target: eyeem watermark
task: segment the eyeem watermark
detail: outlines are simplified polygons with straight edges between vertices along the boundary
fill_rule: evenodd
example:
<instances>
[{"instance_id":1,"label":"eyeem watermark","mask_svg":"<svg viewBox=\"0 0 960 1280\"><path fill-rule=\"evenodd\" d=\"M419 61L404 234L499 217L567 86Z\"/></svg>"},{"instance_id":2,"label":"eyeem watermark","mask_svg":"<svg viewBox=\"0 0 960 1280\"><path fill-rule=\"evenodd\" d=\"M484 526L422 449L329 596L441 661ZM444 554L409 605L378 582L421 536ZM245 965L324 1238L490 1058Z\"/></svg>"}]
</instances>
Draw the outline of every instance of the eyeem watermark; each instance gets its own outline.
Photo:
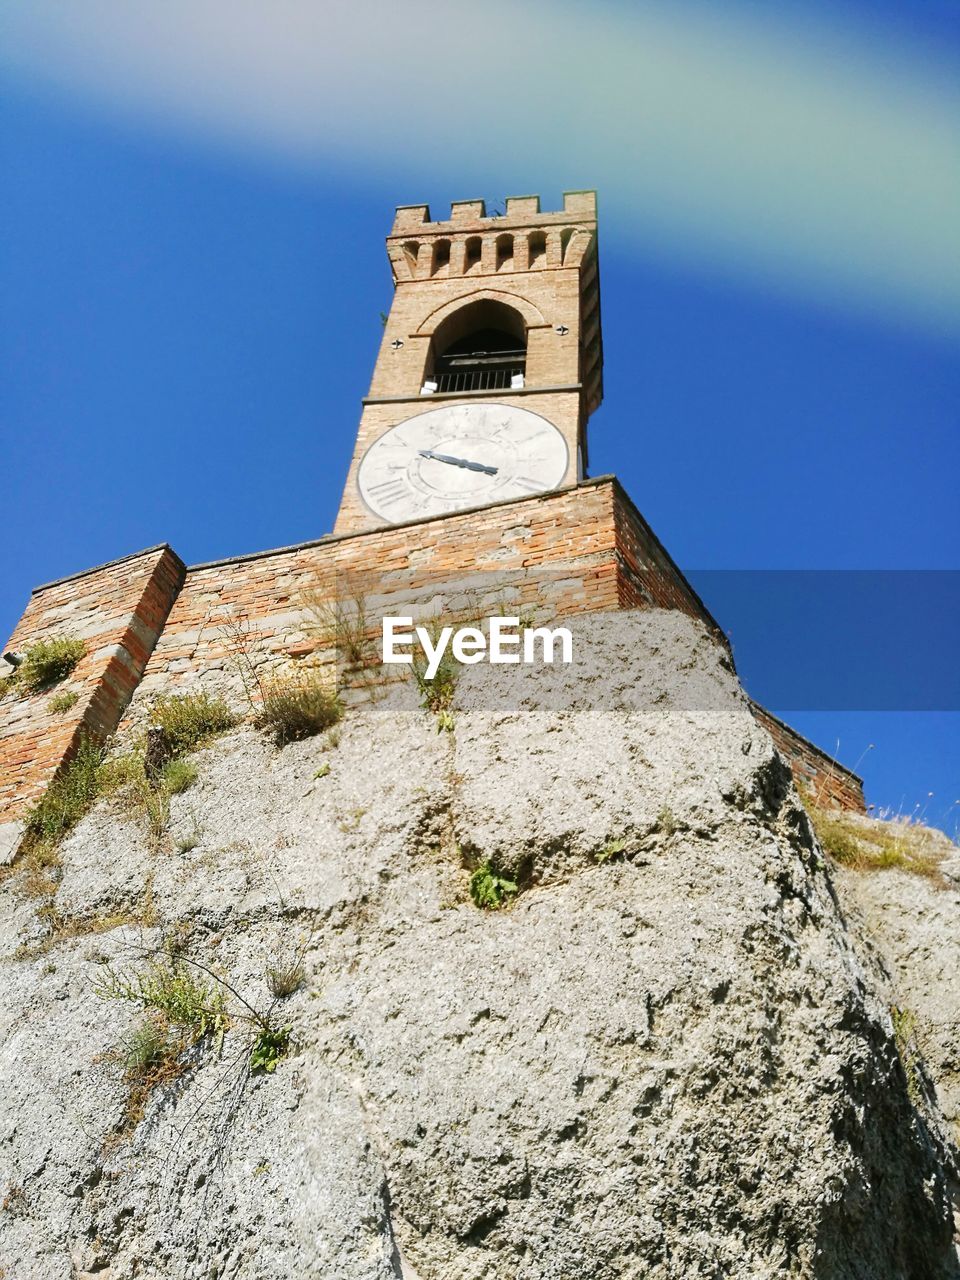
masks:
<instances>
[{"instance_id":1,"label":"eyeem watermark","mask_svg":"<svg viewBox=\"0 0 960 1280\"><path fill-rule=\"evenodd\" d=\"M413 625L413 617L386 617L382 618L382 659L384 664L413 664L413 644L418 643L427 661L424 675L427 680L434 679L449 645L453 657L460 663L472 665L486 660L493 664L518 664L553 663L558 649L560 663L572 663L572 633L566 628L525 628L520 632L520 617L494 616L488 619L488 632L472 626L456 627L447 626L432 634L426 627Z\"/></svg>"}]
</instances>

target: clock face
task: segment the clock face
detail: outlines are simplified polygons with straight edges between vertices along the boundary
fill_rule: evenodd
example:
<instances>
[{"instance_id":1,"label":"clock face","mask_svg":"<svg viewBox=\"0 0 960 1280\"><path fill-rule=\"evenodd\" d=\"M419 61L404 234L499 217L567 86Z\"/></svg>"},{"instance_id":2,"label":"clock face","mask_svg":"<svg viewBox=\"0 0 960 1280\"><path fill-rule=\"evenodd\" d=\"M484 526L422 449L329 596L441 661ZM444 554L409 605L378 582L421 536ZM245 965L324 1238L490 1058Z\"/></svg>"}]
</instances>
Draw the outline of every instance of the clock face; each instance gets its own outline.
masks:
<instances>
[{"instance_id":1,"label":"clock face","mask_svg":"<svg viewBox=\"0 0 960 1280\"><path fill-rule=\"evenodd\" d=\"M380 517L392 523L455 511L497 501L514 499L559 487L567 471L568 451L562 434L542 416L521 408L488 402L445 406L421 413L393 427L370 446L359 466L358 485L365 504Z\"/></svg>"}]
</instances>

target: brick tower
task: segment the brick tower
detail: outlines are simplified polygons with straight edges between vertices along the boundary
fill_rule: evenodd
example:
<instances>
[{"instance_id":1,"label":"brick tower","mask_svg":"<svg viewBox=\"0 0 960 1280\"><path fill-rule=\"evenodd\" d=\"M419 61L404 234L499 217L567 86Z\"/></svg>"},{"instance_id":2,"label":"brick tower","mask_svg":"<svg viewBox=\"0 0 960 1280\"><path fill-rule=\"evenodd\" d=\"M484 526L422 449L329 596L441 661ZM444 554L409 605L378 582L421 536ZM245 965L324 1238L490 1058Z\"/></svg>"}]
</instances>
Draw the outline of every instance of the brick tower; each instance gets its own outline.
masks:
<instances>
[{"instance_id":1,"label":"brick tower","mask_svg":"<svg viewBox=\"0 0 960 1280\"><path fill-rule=\"evenodd\" d=\"M505 216L487 216L483 201L455 201L449 221L431 221L427 205L399 207L387 245L396 289L368 395L364 400L357 441L335 527L338 535L444 514L574 485L584 476L587 459L586 423L602 396L602 350L600 320L596 197L593 191L565 192L563 211L542 213L538 196L507 197Z\"/></svg>"}]
</instances>

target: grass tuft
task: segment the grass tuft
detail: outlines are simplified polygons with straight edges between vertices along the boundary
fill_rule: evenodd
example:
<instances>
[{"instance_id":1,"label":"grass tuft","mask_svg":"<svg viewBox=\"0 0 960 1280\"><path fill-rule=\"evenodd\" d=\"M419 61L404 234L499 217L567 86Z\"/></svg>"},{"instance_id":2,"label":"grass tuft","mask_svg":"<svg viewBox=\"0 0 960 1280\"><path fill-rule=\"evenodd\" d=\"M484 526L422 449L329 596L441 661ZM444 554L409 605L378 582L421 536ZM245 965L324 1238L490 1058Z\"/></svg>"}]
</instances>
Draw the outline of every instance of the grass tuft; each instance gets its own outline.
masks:
<instances>
[{"instance_id":1,"label":"grass tuft","mask_svg":"<svg viewBox=\"0 0 960 1280\"><path fill-rule=\"evenodd\" d=\"M305 972L303 963L298 960L288 964L267 967L265 974L268 989L273 997L279 999L285 998L295 993L302 986L305 979Z\"/></svg>"},{"instance_id":2,"label":"grass tuft","mask_svg":"<svg viewBox=\"0 0 960 1280\"><path fill-rule=\"evenodd\" d=\"M79 700L79 693L75 691L64 691L51 697L47 705L50 712L56 714L62 714L73 708Z\"/></svg>"},{"instance_id":3,"label":"grass tuft","mask_svg":"<svg viewBox=\"0 0 960 1280\"><path fill-rule=\"evenodd\" d=\"M364 595L358 592L347 598L325 599L319 590L307 590L303 596L303 603L313 618L315 627L323 644L334 648L339 659L350 667L362 667L375 650L370 632L371 628Z\"/></svg>"},{"instance_id":4,"label":"grass tuft","mask_svg":"<svg viewBox=\"0 0 960 1280\"><path fill-rule=\"evenodd\" d=\"M22 661L11 678L18 687L29 693L39 692L63 679L72 672L85 653L86 647L82 639L60 636L37 642L26 649Z\"/></svg>"},{"instance_id":5,"label":"grass tuft","mask_svg":"<svg viewBox=\"0 0 960 1280\"><path fill-rule=\"evenodd\" d=\"M92 738L86 736L81 739L77 750L67 763L55 776L41 797L29 812L26 822L26 844L28 849L38 842L56 844L90 808L99 793L102 751Z\"/></svg>"},{"instance_id":6,"label":"grass tuft","mask_svg":"<svg viewBox=\"0 0 960 1280\"><path fill-rule=\"evenodd\" d=\"M256 716L256 724L270 733L278 746L317 735L338 722L342 714L342 706L335 692L321 676L308 671L287 678L277 677L263 681L263 702Z\"/></svg>"},{"instance_id":7,"label":"grass tuft","mask_svg":"<svg viewBox=\"0 0 960 1280\"><path fill-rule=\"evenodd\" d=\"M801 790L800 794L818 841L825 852L838 863L857 871L874 871L896 869L937 881L941 879L939 868L945 849L950 847L946 837L917 821L870 819L840 810L818 807L810 795Z\"/></svg>"},{"instance_id":8,"label":"grass tuft","mask_svg":"<svg viewBox=\"0 0 960 1280\"><path fill-rule=\"evenodd\" d=\"M210 697L207 693L161 696L153 704L150 711L150 723L162 729L164 742L171 756L179 756L194 750L238 724L238 719L223 699Z\"/></svg>"},{"instance_id":9,"label":"grass tuft","mask_svg":"<svg viewBox=\"0 0 960 1280\"><path fill-rule=\"evenodd\" d=\"M196 782L198 775L197 767L193 762L182 758L175 757L165 763L160 776L160 785L170 794L178 794L186 790Z\"/></svg>"},{"instance_id":10,"label":"grass tuft","mask_svg":"<svg viewBox=\"0 0 960 1280\"><path fill-rule=\"evenodd\" d=\"M923 1101L923 1093L920 1066L922 1056L918 1038L916 1017L912 1011L900 1006L892 1006L891 1012L896 1048L906 1075L908 1096L915 1107L920 1107Z\"/></svg>"},{"instance_id":11,"label":"grass tuft","mask_svg":"<svg viewBox=\"0 0 960 1280\"><path fill-rule=\"evenodd\" d=\"M440 660L437 670L432 678L426 676L428 662L424 651L415 652L413 658L412 673L420 694L421 706L436 717L437 732L453 732L455 728L455 719L453 711L453 702L460 666L448 646ZM441 627L437 621L428 626L433 646L438 643Z\"/></svg>"}]
</instances>

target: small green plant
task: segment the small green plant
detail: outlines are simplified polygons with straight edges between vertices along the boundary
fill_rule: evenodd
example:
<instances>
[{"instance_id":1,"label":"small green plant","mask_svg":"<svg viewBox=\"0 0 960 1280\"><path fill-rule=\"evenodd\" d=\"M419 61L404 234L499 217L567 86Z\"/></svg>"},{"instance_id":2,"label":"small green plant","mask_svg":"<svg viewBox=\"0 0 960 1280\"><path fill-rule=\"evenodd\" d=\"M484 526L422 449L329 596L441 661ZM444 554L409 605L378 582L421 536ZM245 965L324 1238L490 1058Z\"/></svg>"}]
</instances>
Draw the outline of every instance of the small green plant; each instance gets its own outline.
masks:
<instances>
[{"instance_id":1,"label":"small green plant","mask_svg":"<svg viewBox=\"0 0 960 1280\"><path fill-rule=\"evenodd\" d=\"M79 695L77 691L64 691L51 697L48 703L48 709L55 714L62 714L73 708L79 700Z\"/></svg>"},{"instance_id":2,"label":"small green plant","mask_svg":"<svg viewBox=\"0 0 960 1280\"><path fill-rule=\"evenodd\" d=\"M288 1051L292 1028L285 1027L274 1029L263 1029L255 1040L250 1055L249 1064L251 1072L273 1073L279 1063Z\"/></svg>"},{"instance_id":3,"label":"small green plant","mask_svg":"<svg viewBox=\"0 0 960 1280\"><path fill-rule=\"evenodd\" d=\"M183 854L189 853L195 849L199 843L199 835L195 832L180 839L176 843L176 848L178 853Z\"/></svg>"},{"instance_id":4,"label":"small green plant","mask_svg":"<svg viewBox=\"0 0 960 1280\"><path fill-rule=\"evenodd\" d=\"M319 780L329 775L331 771L331 767L329 762L324 762L317 770L314 775L314 780Z\"/></svg>"},{"instance_id":5,"label":"small green plant","mask_svg":"<svg viewBox=\"0 0 960 1280\"><path fill-rule=\"evenodd\" d=\"M143 1076L161 1066L169 1058L171 1051L168 1029L165 1023L153 1015L137 1026L124 1046L123 1056L125 1068L130 1075Z\"/></svg>"},{"instance_id":6,"label":"small green plant","mask_svg":"<svg viewBox=\"0 0 960 1280\"><path fill-rule=\"evenodd\" d=\"M94 993L104 999L131 1001L165 1020L169 1024L182 1029L189 1044L196 1044L209 1033L221 1038L228 1024L223 991L220 986L204 980L185 964L165 959L154 959L143 972L125 973L107 966L103 975L94 985Z\"/></svg>"},{"instance_id":7,"label":"small green plant","mask_svg":"<svg viewBox=\"0 0 960 1280\"><path fill-rule=\"evenodd\" d=\"M482 909L497 910L506 904L518 891L517 884L501 875L488 860L474 870L470 878L469 888L471 897L475 904Z\"/></svg>"},{"instance_id":8,"label":"small green plant","mask_svg":"<svg viewBox=\"0 0 960 1280\"><path fill-rule=\"evenodd\" d=\"M350 810L348 816L341 819L338 825L341 832L347 833L351 833L358 830L362 819L366 812L366 809L362 807L357 807Z\"/></svg>"},{"instance_id":9,"label":"small green plant","mask_svg":"<svg viewBox=\"0 0 960 1280\"><path fill-rule=\"evenodd\" d=\"M154 844L159 843L164 835L169 821L171 797L186 790L196 782L198 775L197 767L193 762L178 755L166 759L163 764L150 772L143 749L138 750L106 760L101 767L99 779L100 789L104 794L115 796L130 813L143 815L146 819Z\"/></svg>"},{"instance_id":10,"label":"small green plant","mask_svg":"<svg viewBox=\"0 0 960 1280\"><path fill-rule=\"evenodd\" d=\"M199 979L186 964L170 959L154 959L145 971L137 974L121 973L106 965L102 976L93 986L93 991L103 999L131 1001L144 1010L146 1017L113 1056L122 1062L129 1090L121 1136L130 1133L141 1120L152 1092L158 1087L182 1074L185 1069L184 1053L210 1036L216 1039L218 1054L229 1022L222 987Z\"/></svg>"},{"instance_id":11,"label":"small green plant","mask_svg":"<svg viewBox=\"0 0 960 1280\"><path fill-rule=\"evenodd\" d=\"M295 993L303 984L305 977L304 964L298 959L288 964L266 967L265 976L268 988L273 997L279 999L285 998Z\"/></svg>"},{"instance_id":12,"label":"small green plant","mask_svg":"<svg viewBox=\"0 0 960 1280\"><path fill-rule=\"evenodd\" d=\"M165 764L162 770L160 778L160 785L170 794L178 794L186 790L196 782L198 775L197 767L193 762L179 757L174 757Z\"/></svg>"},{"instance_id":13,"label":"small green plant","mask_svg":"<svg viewBox=\"0 0 960 1280\"><path fill-rule=\"evenodd\" d=\"M596 852L594 856L597 863L601 865L625 851L628 843L626 837L619 837L608 840L602 849Z\"/></svg>"},{"instance_id":14,"label":"small green plant","mask_svg":"<svg viewBox=\"0 0 960 1280\"><path fill-rule=\"evenodd\" d=\"M278 746L313 736L334 725L342 716L342 704L328 682L315 672L308 671L286 678L277 677L263 681L263 702L256 716L256 724L270 733Z\"/></svg>"},{"instance_id":15,"label":"small green plant","mask_svg":"<svg viewBox=\"0 0 960 1280\"><path fill-rule=\"evenodd\" d=\"M82 639L60 636L37 642L27 648L12 678L20 688L29 693L36 693L62 680L70 674L85 654L86 647Z\"/></svg>"},{"instance_id":16,"label":"small green plant","mask_svg":"<svg viewBox=\"0 0 960 1280\"><path fill-rule=\"evenodd\" d=\"M202 692L194 694L172 695L157 698L150 710L150 722L161 729L170 755L174 757L193 751L236 725L239 720L223 700Z\"/></svg>"},{"instance_id":17,"label":"small green plant","mask_svg":"<svg viewBox=\"0 0 960 1280\"><path fill-rule=\"evenodd\" d=\"M658 825L659 829L665 836L670 837L678 830L678 822L669 806L664 805L660 810L658 814Z\"/></svg>"},{"instance_id":18,"label":"small green plant","mask_svg":"<svg viewBox=\"0 0 960 1280\"><path fill-rule=\"evenodd\" d=\"M99 793L102 752L97 743L87 735L81 739L76 751L67 763L54 777L41 797L29 812L26 822L26 847L41 842L55 845L79 820L89 809Z\"/></svg>"},{"instance_id":19,"label":"small green plant","mask_svg":"<svg viewBox=\"0 0 960 1280\"><path fill-rule=\"evenodd\" d=\"M920 1071L921 1053L917 1035L916 1017L911 1010L898 1006L892 1006L891 1013L896 1047L906 1076L908 1096L915 1107L919 1107L923 1100L922 1084Z\"/></svg>"},{"instance_id":20,"label":"small green plant","mask_svg":"<svg viewBox=\"0 0 960 1280\"><path fill-rule=\"evenodd\" d=\"M421 706L437 718L437 732L454 732L455 722L452 706L460 666L449 647L445 650L433 677L427 677L428 660L422 649L413 655L412 673L420 694ZM441 627L439 622L435 621L427 626L433 648L438 645Z\"/></svg>"}]
</instances>

